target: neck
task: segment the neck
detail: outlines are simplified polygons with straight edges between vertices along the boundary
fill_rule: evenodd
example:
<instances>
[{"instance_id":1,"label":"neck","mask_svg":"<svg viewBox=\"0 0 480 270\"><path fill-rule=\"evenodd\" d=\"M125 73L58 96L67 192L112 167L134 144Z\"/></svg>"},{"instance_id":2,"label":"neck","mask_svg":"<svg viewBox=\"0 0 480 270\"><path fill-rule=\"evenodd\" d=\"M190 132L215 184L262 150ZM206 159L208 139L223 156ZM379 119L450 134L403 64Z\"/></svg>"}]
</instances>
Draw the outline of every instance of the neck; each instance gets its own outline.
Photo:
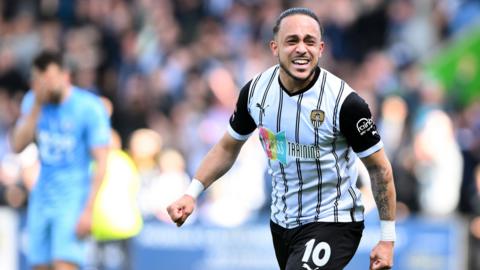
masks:
<instances>
[{"instance_id":1,"label":"neck","mask_svg":"<svg viewBox=\"0 0 480 270\"><path fill-rule=\"evenodd\" d=\"M61 99L62 104L65 100L67 100L70 95L72 91L72 89L71 85L67 85L63 92Z\"/></svg>"},{"instance_id":2,"label":"neck","mask_svg":"<svg viewBox=\"0 0 480 270\"><path fill-rule=\"evenodd\" d=\"M299 79L295 77L286 69L282 67L280 67L279 78L280 82L287 92L291 93L289 94L294 94L299 91L303 90L307 87L309 86L316 76L316 75L319 71L318 67L314 68L306 79Z\"/></svg>"},{"instance_id":3,"label":"neck","mask_svg":"<svg viewBox=\"0 0 480 270\"><path fill-rule=\"evenodd\" d=\"M67 85L64 89L62 89L60 93L57 95L55 95L51 96L49 103L53 105L60 105L66 101L70 95L72 90L71 89L71 85Z\"/></svg>"}]
</instances>

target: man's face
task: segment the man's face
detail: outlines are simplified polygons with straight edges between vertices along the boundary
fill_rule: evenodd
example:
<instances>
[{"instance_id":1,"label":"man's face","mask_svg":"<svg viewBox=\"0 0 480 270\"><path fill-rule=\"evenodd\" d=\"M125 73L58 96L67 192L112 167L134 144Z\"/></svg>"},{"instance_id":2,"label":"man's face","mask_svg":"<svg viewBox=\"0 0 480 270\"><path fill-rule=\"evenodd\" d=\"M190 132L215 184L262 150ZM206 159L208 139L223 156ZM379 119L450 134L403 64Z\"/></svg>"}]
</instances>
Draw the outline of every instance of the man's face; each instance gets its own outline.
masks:
<instances>
[{"instance_id":1,"label":"man's face","mask_svg":"<svg viewBox=\"0 0 480 270\"><path fill-rule=\"evenodd\" d=\"M318 60L322 53L324 44L321 40L321 35L318 23L312 18L306 15L297 14L283 18L280 24L279 30L273 41L271 41L270 46L273 53L278 59L283 72L296 81L306 81L313 73L318 63Z\"/></svg>"},{"instance_id":2,"label":"man's face","mask_svg":"<svg viewBox=\"0 0 480 270\"><path fill-rule=\"evenodd\" d=\"M32 83L34 90L38 95L42 95L44 102L56 104L60 103L62 99L64 91L66 90L68 77L67 73L63 70L56 64L50 64L45 71L41 71L37 69L33 69L33 74Z\"/></svg>"}]
</instances>

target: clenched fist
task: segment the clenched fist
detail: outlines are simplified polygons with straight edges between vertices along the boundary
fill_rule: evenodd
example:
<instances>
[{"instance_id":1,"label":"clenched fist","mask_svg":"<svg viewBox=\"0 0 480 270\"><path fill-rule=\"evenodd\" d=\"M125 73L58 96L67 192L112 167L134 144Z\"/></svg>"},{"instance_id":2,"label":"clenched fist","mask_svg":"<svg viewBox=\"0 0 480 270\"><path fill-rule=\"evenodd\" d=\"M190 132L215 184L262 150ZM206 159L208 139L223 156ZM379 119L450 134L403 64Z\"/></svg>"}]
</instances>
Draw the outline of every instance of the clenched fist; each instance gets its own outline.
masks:
<instances>
[{"instance_id":1,"label":"clenched fist","mask_svg":"<svg viewBox=\"0 0 480 270\"><path fill-rule=\"evenodd\" d=\"M370 256L370 269L373 270L385 270L392 269L393 265L393 250L394 242L386 241L380 241L374 248L371 253Z\"/></svg>"},{"instance_id":2,"label":"clenched fist","mask_svg":"<svg viewBox=\"0 0 480 270\"><path fill-rule=\"evenodd\" d=\"M192 197L189 195L183 195L183 196L173 203L167 207L167 211L172 221L179 227L183 224L193 211L195 207L195 204L196 200Z\"/></svg>"}]
</instances>

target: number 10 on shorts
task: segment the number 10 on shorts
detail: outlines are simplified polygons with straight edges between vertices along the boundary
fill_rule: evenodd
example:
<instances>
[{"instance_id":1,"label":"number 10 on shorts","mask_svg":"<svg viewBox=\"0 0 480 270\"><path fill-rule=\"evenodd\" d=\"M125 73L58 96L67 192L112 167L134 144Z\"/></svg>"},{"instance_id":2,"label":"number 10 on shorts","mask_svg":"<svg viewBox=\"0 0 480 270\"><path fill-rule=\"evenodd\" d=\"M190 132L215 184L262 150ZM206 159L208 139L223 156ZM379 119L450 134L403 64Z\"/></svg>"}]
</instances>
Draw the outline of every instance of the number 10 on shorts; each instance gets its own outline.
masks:
<instances>
[{"instance_id":1,"label":"number 10 on shorts","mask_svg":"<svg viewBox=\"0 0 480 270\"><path fill-rule=\"evenodd\" d=\"M328 243L324 242L321 242L316 245L315 244L315 239L310 239L305 245L306 247L305 252L302 258L302 262L308 262L310 257L312 257L312 260L315 265L319 267L326 265L330 258L331 254L331 249ZM324 252L322 257L320 257L320 255L323 250Z\"/></svg>"}]
</instances>

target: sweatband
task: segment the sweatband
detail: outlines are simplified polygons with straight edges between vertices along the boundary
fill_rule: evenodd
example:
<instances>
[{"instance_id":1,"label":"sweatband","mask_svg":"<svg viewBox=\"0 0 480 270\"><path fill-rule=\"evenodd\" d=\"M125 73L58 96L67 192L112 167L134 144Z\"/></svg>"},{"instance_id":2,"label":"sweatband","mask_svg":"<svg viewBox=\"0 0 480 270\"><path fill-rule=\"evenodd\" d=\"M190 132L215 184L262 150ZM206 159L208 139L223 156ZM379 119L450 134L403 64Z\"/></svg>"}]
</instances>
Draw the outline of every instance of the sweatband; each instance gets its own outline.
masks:
<instances>
[{"instance_id":1,"label":"sweatband","mask_svg":"<svg viewBox=\"0 0 480 270\"><path fill-rule=\"evenodd\" d=\"M381 237L381 241L394 241L396 240L395 221L390 221L382 220L380 221Z\"/></svg>"},{"instance_id":2,"label":"sweatband","mask_svg":"<svg viewBox=\"0 0 480 270\"><path fill-rule=\"evenodd\" d=\"M194 198L197 199L199 195L203 192L205 188L204 186L199 180L194 178L191 182L186 191L185 194L189 195Z\"/></svg>"}]
</instances>

